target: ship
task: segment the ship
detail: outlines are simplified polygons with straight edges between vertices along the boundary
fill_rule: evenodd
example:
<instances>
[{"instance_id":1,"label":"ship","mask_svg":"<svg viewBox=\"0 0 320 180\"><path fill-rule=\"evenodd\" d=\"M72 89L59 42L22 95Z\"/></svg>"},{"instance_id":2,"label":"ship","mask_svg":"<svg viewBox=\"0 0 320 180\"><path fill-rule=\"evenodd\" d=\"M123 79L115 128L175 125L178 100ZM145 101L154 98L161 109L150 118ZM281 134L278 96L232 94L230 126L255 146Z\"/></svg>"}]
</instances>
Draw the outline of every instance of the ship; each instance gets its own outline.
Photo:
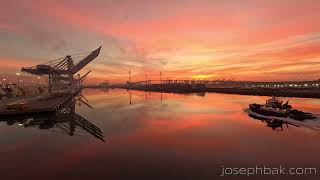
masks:
<instances>
[{"instance_id":1,"label":"ship","mask_svg":"<svg viewBox=\"0 0 320 180\"><path fill-rule=\"evenodd\" d=\"M274 117L287 117L291 119L296 120L302 121L308 119L314 119L317 117L311 113L305 112L295 109L294 110L290 104L289 106L289 102L288 100L285 104L280 98L272 96L273 97L267 100L265 104L260 104L252 103L254 104L249 104L249 107L251 111L258 114L259 115Z\"/></svg>"},{"instance_id":2,"label":"ship","mask_svg":"<svg viewBox=\"0 0 320 180\"><path fill-rule=\"evenodd\" d=\"M265 104L255 104L257 103L249 104L249 106L250 110L259 114L269 116L288 117L293 106L289 105L289 101L287 101L284 105L283 102L281 99L274 96L273 97L267 100Z\"/></svg>"}]
</instances>

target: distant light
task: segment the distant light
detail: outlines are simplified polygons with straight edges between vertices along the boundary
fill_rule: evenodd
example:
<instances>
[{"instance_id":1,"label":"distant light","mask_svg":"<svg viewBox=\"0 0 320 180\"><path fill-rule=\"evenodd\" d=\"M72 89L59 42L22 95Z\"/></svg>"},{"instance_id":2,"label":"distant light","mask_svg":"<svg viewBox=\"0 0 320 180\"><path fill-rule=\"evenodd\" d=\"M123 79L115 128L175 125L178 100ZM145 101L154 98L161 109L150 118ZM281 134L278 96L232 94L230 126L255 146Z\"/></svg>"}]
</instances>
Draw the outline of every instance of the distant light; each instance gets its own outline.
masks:
<instances>
[{"instance_id":1,"label":"distant light","mask_svg":"<svg viewBox=\"0 0 320 180\"><path fill-rule=\"evenodd\" d=\"M304 84L304 86L308 86L308 84Z\"/></svg>"},{"instance_id":2,"label":"distant light","mask_svg":"<svg viewBox=\"0 0 320 180\"><path fill-rule=\"evenodd\" d=\"M20 126L24 125L20 123L18 125Z\"/></svg>"}]
</instances>

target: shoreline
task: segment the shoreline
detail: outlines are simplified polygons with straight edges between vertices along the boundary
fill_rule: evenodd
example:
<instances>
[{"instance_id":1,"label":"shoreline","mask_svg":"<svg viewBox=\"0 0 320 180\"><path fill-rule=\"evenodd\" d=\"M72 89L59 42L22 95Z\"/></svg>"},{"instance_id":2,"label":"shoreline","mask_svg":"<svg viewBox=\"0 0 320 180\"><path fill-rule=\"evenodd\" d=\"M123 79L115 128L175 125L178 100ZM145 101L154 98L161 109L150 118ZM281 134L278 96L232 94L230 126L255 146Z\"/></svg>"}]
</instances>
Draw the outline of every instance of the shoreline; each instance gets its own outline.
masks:
<instances>
[{"instance_id":1,"label":"shoreline","mask_svg":"<svg viewBox=\"0 0 320 180\"><path fill-rule=\"evenodd\" d=\"M127 87L123 86L125 87L114 87L116 88L132 90L145 91L153 92L174 93L178 94L199 93L205 93L209 92L227 94L249 95L258 96L275 96L286 97L309 98L320 98L320 89L316 88L308 88L310 89L304 88L297 89L289 88L285 88L287 89L281 88L231 88L227 87L221 88L166 88L162 88L158 86L154 87Z\"/></svg>"}]
</instances>

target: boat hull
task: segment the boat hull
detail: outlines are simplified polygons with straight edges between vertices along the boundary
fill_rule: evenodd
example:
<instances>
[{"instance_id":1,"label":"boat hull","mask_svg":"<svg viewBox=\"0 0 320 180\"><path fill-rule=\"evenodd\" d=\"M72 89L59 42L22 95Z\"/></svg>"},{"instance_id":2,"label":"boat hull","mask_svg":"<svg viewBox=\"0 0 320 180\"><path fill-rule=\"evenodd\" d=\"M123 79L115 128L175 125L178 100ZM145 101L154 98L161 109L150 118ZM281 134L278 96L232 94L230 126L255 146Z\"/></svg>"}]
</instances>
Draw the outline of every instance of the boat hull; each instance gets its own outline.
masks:
<instances>
[{"instance_id":1,"label":"boat hull","mask_svg":"<svg viewBox=\"0 0 320 180\"><path fill-rule=\"evenodd\" d=\"M267 116L273 116L284 117L288 117L289 115L289 111L283 112L279 112L264 110L266 109L261 108L262 106L263 105L255 104L250 104L249 106L250 110L259 114Z\"/></svg>"},{"instance_id":2,"label":"boat hull","mask_svg":"<svg viewBox=\"0 0 320 180\"><path fill-rule=\"evenodd\" d=\"M14 111L1 111L0 114L0 120L2 119L9 118L13 118L22 116L26 116L41 115L49 115L55 113L55 110L53 109L43 109L39 110L30 110Z\"/></svg>"}]
</instances>

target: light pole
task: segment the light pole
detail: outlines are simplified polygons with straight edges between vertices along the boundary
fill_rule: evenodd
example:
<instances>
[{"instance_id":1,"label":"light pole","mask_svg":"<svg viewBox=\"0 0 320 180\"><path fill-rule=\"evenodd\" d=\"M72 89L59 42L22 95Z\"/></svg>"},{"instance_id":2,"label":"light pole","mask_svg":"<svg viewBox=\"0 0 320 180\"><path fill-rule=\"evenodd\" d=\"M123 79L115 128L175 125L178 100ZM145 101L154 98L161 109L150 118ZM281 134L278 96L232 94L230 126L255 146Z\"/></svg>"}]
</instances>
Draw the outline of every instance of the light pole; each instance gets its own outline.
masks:
<instances>
[{"instance_id":1,"label":"light pole","mask_svg":"<svg viewBox=\"0 0 320 180\"><path fill-rule=\"evenodd\" d=\"M146 84L146 90L148 85L148 80L147 73L145 74Z\"/></svg>"},{"instance_id":2,"label":"light pole","mask_svg":"<svg viewBox=\"0 0 320 180\"><path fill-rule=\"evenodd\" d=\"M20 93L19 84L20 78L19 80L20 73L16 73L17 77L17 82L18 96L20 95L19 91Z\"/></svg>"},{"instance_id":3,"label":"light pole","mask_svg":"<svg viewBox=\"0 0 320 180\"><path fill-rule=\"evenodd\" d=\"M6 79L4 77L3 81L4 83L4 87L6 87Z\"/></svg>"}]
</instances>

